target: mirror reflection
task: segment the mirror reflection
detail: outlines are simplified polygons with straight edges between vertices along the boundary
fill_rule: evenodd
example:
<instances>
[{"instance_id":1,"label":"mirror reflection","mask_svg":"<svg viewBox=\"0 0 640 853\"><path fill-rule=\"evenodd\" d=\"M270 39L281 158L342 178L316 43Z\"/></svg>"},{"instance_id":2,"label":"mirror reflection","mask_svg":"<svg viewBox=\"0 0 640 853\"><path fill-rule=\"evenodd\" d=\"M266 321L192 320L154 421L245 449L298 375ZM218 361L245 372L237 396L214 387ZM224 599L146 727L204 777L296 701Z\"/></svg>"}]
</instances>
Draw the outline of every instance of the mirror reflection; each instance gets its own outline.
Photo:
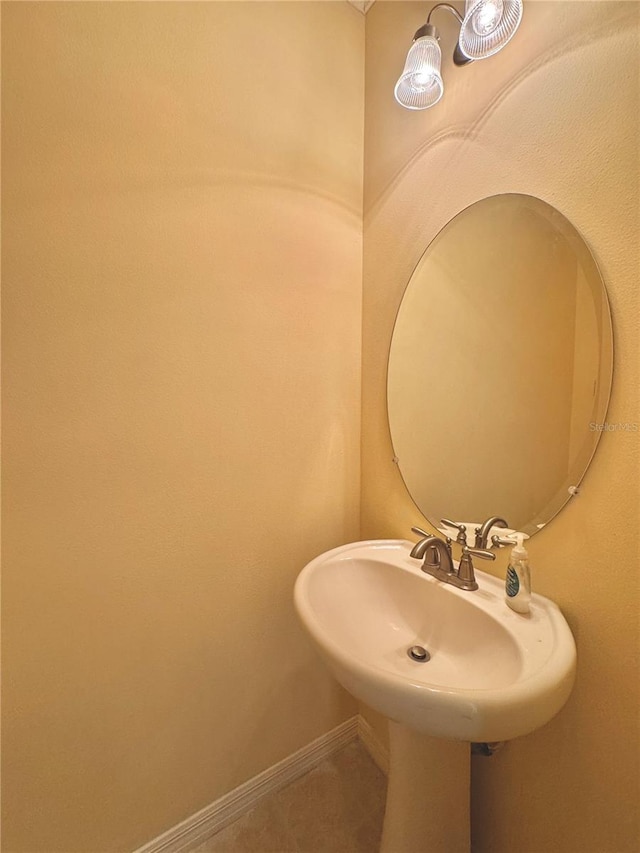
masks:
<instances>
[{"instance_id":1,"label":"mirror reflection","mask_svg":"<svg viewBox=\"0 0 640 853\"><path fill-rule=\"evenodd\" d=\"M584 476L601 434L596 426L604 420L611 386L612 342L610 314L604 285L593 257L577 231L565 217L547 203L530 196L513 194L490 197L469 206L446 225L425 251L409 281L396 319L388 363L388 414L393 447L405 485L422 513L438 528L443 517L470 525L469 545L474 545L473 527L494 515L506 520L510 528L532 535L561 509Z\"/></svg>"}]
</instances>

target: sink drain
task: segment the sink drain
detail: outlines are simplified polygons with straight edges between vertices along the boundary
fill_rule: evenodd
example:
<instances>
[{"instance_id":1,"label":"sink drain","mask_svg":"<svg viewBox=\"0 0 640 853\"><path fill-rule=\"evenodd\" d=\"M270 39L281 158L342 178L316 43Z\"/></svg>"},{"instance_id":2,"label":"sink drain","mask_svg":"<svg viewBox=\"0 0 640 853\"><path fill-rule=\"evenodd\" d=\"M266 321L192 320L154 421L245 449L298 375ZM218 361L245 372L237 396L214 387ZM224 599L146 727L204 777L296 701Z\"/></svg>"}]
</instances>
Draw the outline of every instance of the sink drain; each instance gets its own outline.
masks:
<instances>
[{"instance_id":1,"label":"sink drain","mask_svg":"<svg viewBox=\"0 0 640 853\"><path fill-rule=\"evenodd\" d=\"M419 645L414 645L407 650L408 656L413 660L419 662L426 662L430 660L430 653L423 647Z\"/></svg>"}]
</instances>

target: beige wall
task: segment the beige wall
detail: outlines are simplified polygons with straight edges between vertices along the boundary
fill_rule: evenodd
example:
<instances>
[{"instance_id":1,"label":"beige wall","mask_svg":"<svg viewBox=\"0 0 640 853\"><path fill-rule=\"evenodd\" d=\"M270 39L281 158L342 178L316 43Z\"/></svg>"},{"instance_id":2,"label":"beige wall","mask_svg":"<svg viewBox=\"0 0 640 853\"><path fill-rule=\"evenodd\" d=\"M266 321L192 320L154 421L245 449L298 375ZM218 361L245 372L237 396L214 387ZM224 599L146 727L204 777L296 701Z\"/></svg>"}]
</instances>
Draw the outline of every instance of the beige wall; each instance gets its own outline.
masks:
<instances>
[{"instance_id":1,"label":"beige wall","mask_svg":"<svg viewBox=\"0 0 640 853\"><path fill-rule=\"evenodd\" d=\"M292 579L309 556L358 536L363 17L345 3L5 3L3 11L3 261L5 321L4 763L5 851L121 851L135 847L325 731L354 711L306 645L291 608ZM519 41L489 62L455 70L445 49L445 97L435 109L421 115L400 110L390 96L410 37L425 16L425 3L378 3L367 15L362 535L403 537L420 518L392 465L384 411L386 351L399 298L418 257L443 224L472 200L502 191L532 193L555 205L581 230L601 265L613 307L616 359L610 422L638 422L637 188L637 3L527 3ZM579 682L567 708L551 724L474 767L474 831L478 850L496 853L626 853L637 849L638 433L606 433L579 498L531 543L535 587L560 603L579 642ZM441 15L442 44L453 44L454 22Z\"/></svg>"},{"instance_id":2,"label":"beige wall","mask_svg":"<svg viewBox=\"0 0 640 853\"><path fill-rule=\"evenodd\" d=\"M440 12L445 92L441 103L426 113L413 113L396 106L391 93L412 35L425 18L425 4L377 1L366 17L365 227L363 333L363 536L408 536L411 523L426 524L406 494L392 458L385 416L385 365L393 320L407 280L426 245L454 214L479 198L504 191L534 194L558 208L582 233L602 269L610 297L614 323L615 369L609 422L638 422L639 309L638 302L638 148L638 3L527 2L518 40L493 59L457 70L450 60L456 22ZM534 735L513 742L491 760L476 760L473 769L473 829L478 853L629 853L638 849L638 691L639 465L640 432L615 431L605 434L579 495L551 525L530 542L534 588L558 601L571 625L578 644L578 679L571 701L555 720ZM503 574L504 556L490 570Z\"/></svg>"},{"instance_id":3,"label":"beige wall","mask_svg":"<svg viewBox=\"0 0 640 853\"><path fill-rule=\"evenodd\" d=\"M86 852L131 850L352 715L354 704L332 681L305 641L292 607L293 579L309 557L358 536L362 157L364 17L346 3L15 3L3 7L3 201L5 349L3 851Z\"/></svg>"}]
</instances>

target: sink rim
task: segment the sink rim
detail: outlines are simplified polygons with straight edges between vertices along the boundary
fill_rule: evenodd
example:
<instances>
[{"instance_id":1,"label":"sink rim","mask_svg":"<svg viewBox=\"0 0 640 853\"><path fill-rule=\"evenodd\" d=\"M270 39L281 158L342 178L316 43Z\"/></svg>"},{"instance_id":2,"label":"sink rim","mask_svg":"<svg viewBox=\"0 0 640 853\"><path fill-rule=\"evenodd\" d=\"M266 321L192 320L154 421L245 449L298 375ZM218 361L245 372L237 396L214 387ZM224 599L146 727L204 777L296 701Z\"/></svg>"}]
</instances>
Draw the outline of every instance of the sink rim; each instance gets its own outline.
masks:
<instances>
[{"instance_id":1,"label":"sink rim","mask_svg":"<svg viewBox=\"0 0 640 853\"><path fill-rule=\"evenodd\" d=\"M421 571L420 562L408 557L413 542L397 539L359 541L336 547L315 557L300 572L295 584L294 598L297 611L304 626L341 683L358 698L397 720L402 702L413 701L424 707L427 717L433 711L435 716L464 711L458 719L424 722L435 736L474 740L505 740L525 734L543 725L556 714L565 703L572 689L575 676L576 651L574 638L558 606L549 599L536 593L532 594L532 609L535 619L515 613L504 602L504 581L479 570L475 571L480 589L473 592L463 591L444 583ZM440 587L448 594L461 598L466 605L478 608L507 631L523 662L523 672L511 683L486 688L448 686L413 680L405 674L376 665L343 649L314 611L309 595L310 580L323 564L347 563L360 556L386 563L391 571L409 572L420 582ZM538 661L524 645L526 639L533 641L542 628L546 631L550 644L548 652ZM378 706L385 703L380 695L386 691L395 696L386 709ZM419 727L422 723L418 713L413 722ZM521 723L508 717L520 713ZM396 716L389 713L389 706L397 711ZM377 707L371 696L380 700ZM540 707L532 707L536 699Z\"/></svg>"}]
</instances>

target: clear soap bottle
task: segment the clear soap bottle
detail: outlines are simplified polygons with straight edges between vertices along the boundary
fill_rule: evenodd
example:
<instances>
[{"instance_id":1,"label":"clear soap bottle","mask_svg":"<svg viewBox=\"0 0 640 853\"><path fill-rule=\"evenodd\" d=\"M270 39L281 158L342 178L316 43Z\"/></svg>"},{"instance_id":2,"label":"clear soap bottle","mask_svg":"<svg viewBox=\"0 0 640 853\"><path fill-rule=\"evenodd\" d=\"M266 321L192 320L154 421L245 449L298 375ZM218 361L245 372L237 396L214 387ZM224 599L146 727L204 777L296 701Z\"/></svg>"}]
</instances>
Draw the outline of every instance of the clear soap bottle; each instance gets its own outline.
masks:
<instances>
[{"instance_id":1,"label":"clear soap bottle","mask_svg":"<svg viewBox=\"0 0 640 853\"><path fill-rule=\"evenodd\" d=\"M522 533L516 534L517 543L512 549L508 566L505 585L505 599L508 606L516 612L525 614L530 612L531 590L530 569L528 559L528 553L523 544L524 538Z\"/></svg>"}]
</instances>

